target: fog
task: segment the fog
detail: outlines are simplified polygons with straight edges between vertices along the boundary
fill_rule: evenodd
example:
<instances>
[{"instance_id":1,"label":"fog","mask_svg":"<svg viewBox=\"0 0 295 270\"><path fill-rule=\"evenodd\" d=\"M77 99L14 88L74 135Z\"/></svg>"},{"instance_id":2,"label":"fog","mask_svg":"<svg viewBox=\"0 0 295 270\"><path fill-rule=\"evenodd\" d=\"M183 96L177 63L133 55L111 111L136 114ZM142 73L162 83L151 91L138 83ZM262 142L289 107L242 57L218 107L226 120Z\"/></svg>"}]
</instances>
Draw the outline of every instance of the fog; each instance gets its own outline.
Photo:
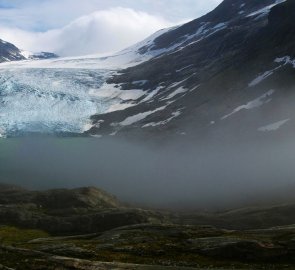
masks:
<instances>
[{"instance_id":1,"label":"fog","mask_svg":"<svg viewBox=\"0 0 295 270\"><path fill-rule=\"evenodd\" d=\"M116 195L119 199L132 205L159 208L188 209L203 209L207 210L240 207L252 204L286 202L288 195L292 198L295 184L295 168L293 160L295 144L284 141L273 143L269 141L253 143L222 143L215 141L174 141L164 144L137 142L132 142L117 138L110 139L84 138L53 138L35 137L33 138L6 139L0 140L0 182L20 185L32 189L66 188L86 186L96 186Z\"/></svg>"}]
</instances>

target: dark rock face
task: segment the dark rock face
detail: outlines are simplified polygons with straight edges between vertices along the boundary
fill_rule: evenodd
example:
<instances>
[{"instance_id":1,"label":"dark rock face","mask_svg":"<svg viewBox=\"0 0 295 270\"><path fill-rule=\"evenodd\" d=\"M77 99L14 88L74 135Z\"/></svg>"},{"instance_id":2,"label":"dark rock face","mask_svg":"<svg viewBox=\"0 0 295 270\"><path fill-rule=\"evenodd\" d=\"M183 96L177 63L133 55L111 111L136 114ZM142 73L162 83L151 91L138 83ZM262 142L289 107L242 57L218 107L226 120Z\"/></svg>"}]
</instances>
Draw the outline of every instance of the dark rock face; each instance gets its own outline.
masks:
<instances>
[{"instance_id":1,"label":"dark rock face","mask_svg":"<svg viewBox=\"0 0 295 270\"><path fill-rule=\"evenodd\" d=\"M25 60L25 58L21 53L21 52L17 47L10 43L4 41L0 39L0 64L1 62L12 61Z\"/></svg>"},{"instance_id":2,"label":"dark rock face","mask_svg":"<svg viewBox=\"0 0 295 270\"><path fill-rule=\"evenodd\" d=\"M47 52L42 52L40 53L32 54L29 58L29 59L36 60L42 60L47 59L58 58L59 56L53 53Z\"/></svg>"}]
</instances>

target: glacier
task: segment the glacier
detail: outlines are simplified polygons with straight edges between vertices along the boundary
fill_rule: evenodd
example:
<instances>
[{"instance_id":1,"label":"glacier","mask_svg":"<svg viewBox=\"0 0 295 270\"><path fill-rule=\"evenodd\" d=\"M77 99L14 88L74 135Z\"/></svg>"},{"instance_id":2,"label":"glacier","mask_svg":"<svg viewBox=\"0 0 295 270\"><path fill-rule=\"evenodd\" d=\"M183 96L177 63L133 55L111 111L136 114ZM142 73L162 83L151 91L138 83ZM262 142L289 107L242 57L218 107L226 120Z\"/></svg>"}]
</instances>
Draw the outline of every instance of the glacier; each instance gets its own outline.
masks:
<instances>
[{"instance_id":1,"label":"glacier","mask_svg":"<svg viewBox=\"0 0 295 270\"><path fill-rule=\"evenodd\" d=\"M43 133L81 133L89 127L89 120L92 115L106 112L111 107L121 102L120 97L110 98L106 96L93 95L94 89L98 89L104 84L106 77L110 75L110 70L69 69L42 69L34 68L16 69L0 69L0 131L1 137L30 132Z\"/></svg>"},{"instance_id":2,"label":"glacier","mask_svg":"<svg viewBox=\"0 0 295 270\"><path fill-rule=\"evenodd\" d=\"M112 55L93 55L41 60L29 60L0 63L0 137L20 135L26 133L82 133L91 128L92 124L90 119L92 115L107 113L119 110L123 110L136 104L136 100L146 94L141 90L120 90L119 85L111 85L106 83L107 79L121 69L133 66L150 59L153 55L141 55L137 50L140 46L150 42L155 36L139 44ZM158 36L164 31L159 31Z\"/></svg>"}]
</instances>

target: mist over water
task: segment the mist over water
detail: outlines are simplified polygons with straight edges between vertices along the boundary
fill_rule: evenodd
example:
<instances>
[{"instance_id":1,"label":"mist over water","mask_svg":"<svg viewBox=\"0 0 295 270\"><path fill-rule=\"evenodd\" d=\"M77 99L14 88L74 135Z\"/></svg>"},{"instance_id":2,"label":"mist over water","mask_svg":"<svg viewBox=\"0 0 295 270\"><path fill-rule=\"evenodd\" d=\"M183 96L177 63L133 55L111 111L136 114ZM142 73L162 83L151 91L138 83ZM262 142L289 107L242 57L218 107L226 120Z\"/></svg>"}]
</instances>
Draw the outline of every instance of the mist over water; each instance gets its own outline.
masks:
<instances>
[{"instance_id":1,"label":"mist over water","mask_svg":"<svg viewBox=\"0 0 295 270\"><path fill-rule=\"evenodd\" d=\"M102 188L115 195L121 200L131 204L161 208L213 209L232 208L265 201L276 202L285 201L289 195L292 199L295 183L295 167L293 163L295 144L281 141L273 144L269 142L229 144L231 143L209 142L172 142L164 145L154 144L147 145L143 142L132 142L116 138L111 139L83 138L65 138L35 137L30 138L6 139L0 140L0 182L14 184L33 189L64 188L87 186L94 186Z\"/></svg>"}]
</instances>

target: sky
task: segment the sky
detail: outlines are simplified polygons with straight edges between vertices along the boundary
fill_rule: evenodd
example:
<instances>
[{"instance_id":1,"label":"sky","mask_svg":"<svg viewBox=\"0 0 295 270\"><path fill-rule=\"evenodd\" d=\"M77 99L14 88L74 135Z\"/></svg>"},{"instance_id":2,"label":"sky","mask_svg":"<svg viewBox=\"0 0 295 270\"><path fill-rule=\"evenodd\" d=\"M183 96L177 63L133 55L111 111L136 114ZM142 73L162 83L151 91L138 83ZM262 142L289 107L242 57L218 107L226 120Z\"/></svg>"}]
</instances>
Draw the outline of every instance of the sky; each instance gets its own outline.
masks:
<instances>
[{"instance_id":1,"label":"sky","mask_svg":"<svg viewBox=\"0 0 295 270\"><path fill-rule=\"evenodd\" d=\"M92 54L106 54L121 50L142 40L157 31L161 29L184 23L201 16L210 11L219 4L222 0L25 0L0 0L0 39L11 42L21 49L35 52L44 51L54 52L62 56L74 56Z\"/></svg>"}]
</instances>

